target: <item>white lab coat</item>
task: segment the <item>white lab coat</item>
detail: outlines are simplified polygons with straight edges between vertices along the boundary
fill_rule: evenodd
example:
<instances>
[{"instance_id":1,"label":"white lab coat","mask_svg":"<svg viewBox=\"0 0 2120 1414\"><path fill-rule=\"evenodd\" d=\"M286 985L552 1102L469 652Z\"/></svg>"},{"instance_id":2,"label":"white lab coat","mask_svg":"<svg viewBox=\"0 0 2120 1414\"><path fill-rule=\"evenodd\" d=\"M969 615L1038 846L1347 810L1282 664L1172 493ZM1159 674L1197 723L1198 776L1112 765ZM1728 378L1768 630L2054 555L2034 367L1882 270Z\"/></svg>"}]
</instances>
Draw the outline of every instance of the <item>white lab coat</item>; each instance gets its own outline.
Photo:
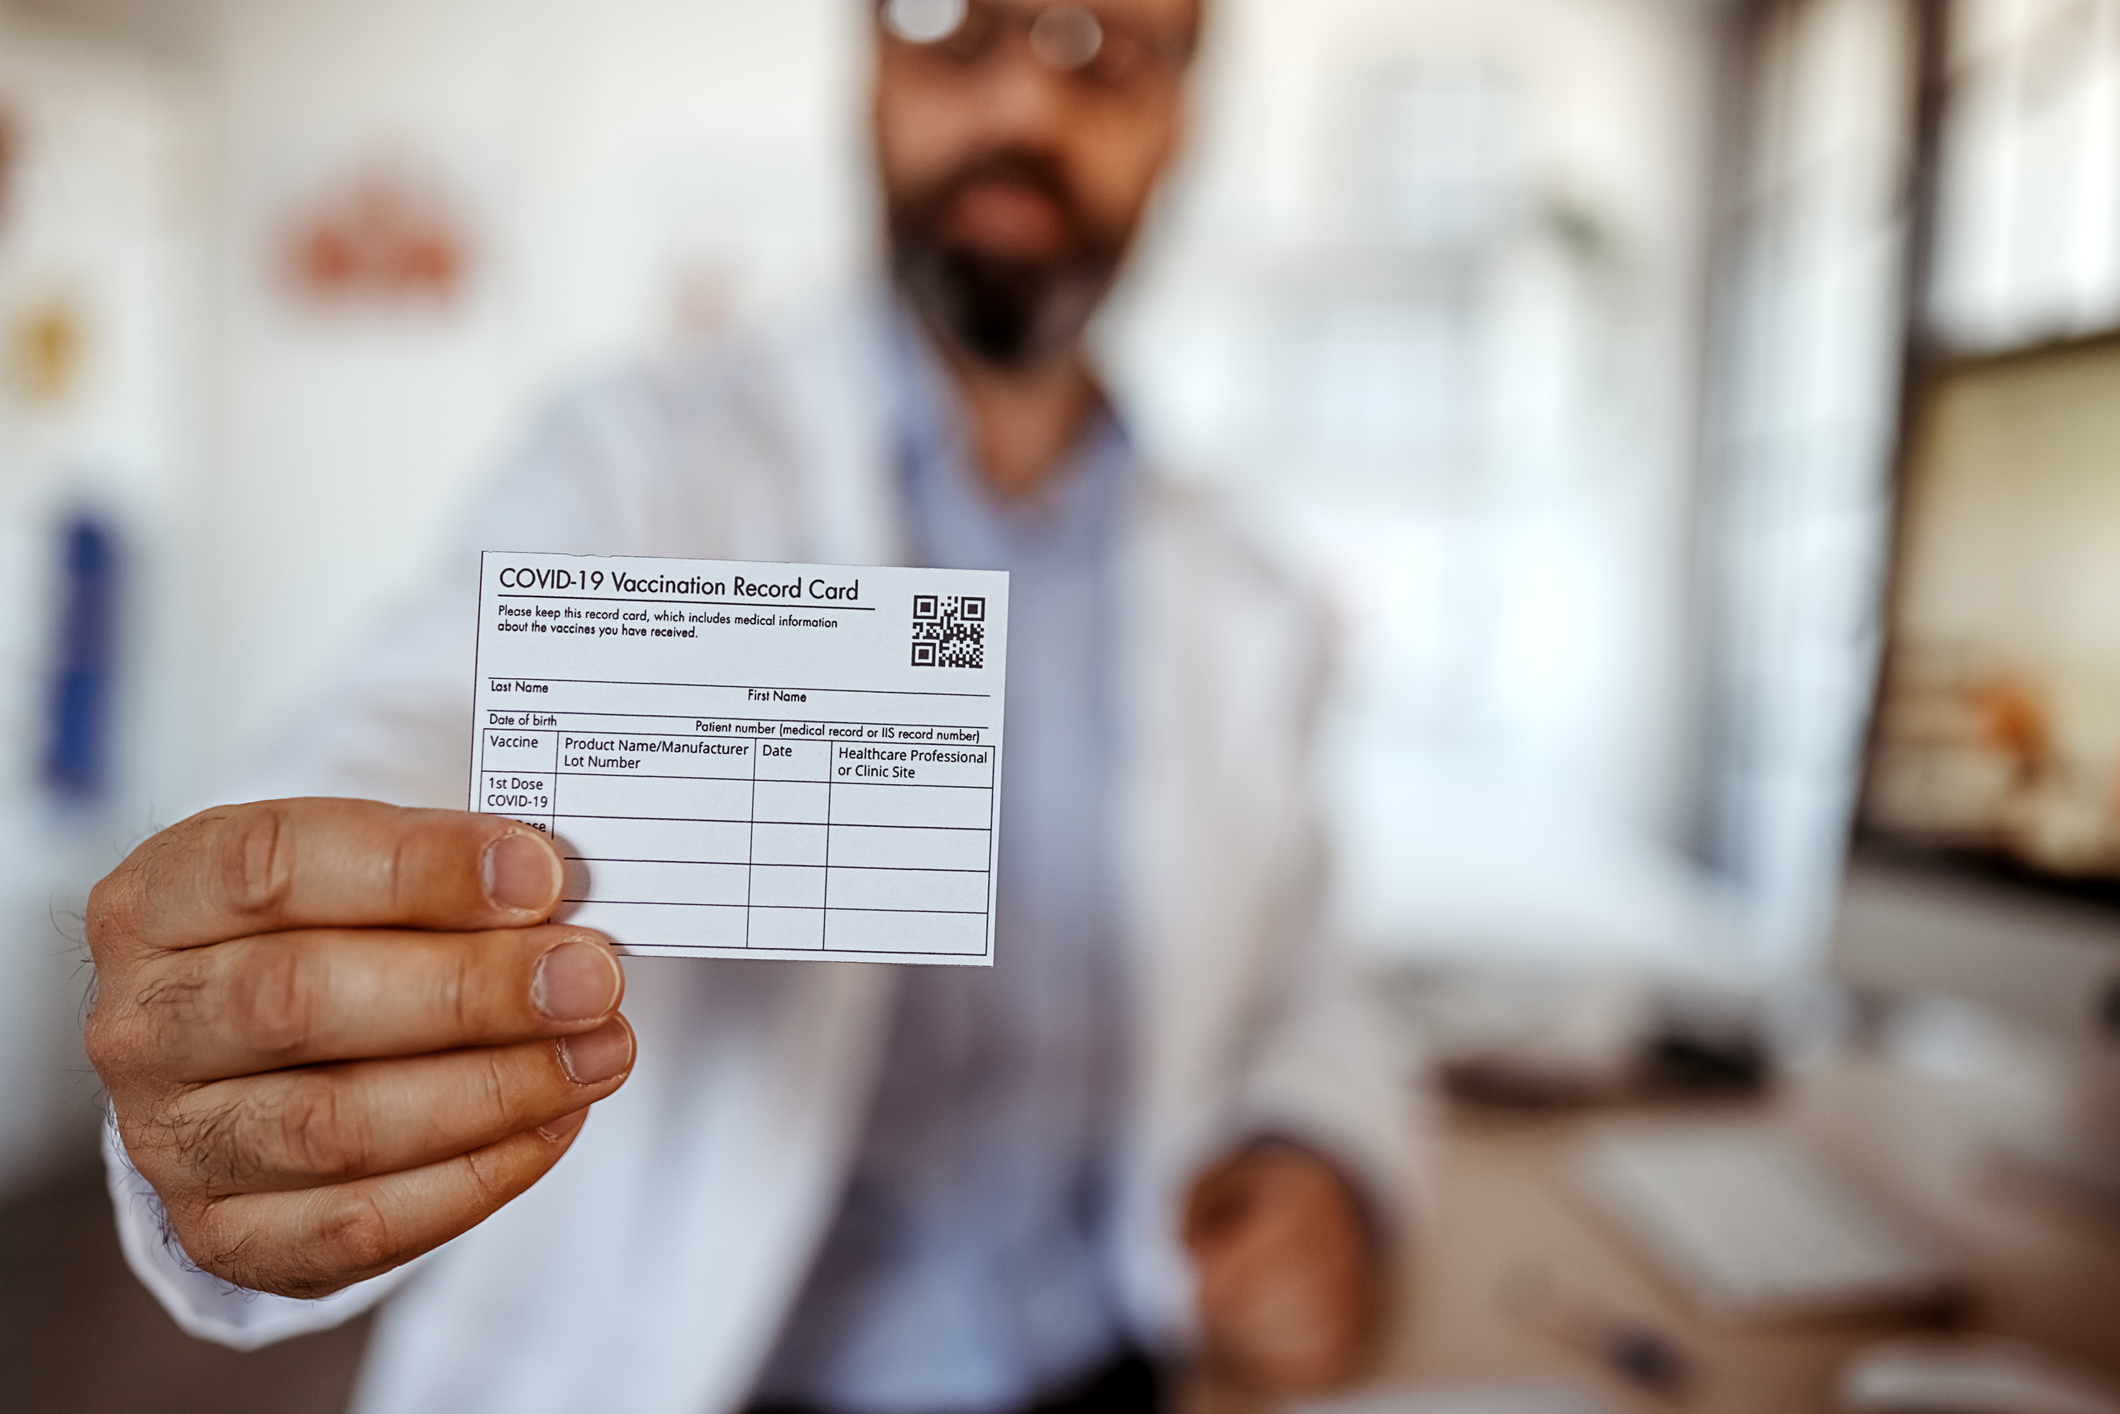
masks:
<instances>
[{"instance_id":1,"label":"white lab coat","mask_svg":"<svg viewBox=\"0 0 2120 1414\"><path fill-rule=\"evenodd\" d=\"M132 1267L187 1331L242 1348L333 1325L392 1296L380 1317L356 1408L392 1414L625 1410L638 1414L699 1414L741 1407L832 1216L870 1095L899 973L877 965L629 959L626 1010L640 1041L636 1070L622 1092L596 1107L572 1150L542 1182L480 1226L413 1264L318 1302L236 1291L188 1265L114 1137L107 1150L122 1236ZM1364 1184L1380 1218L1401 1229L1413 1158L1408 1103L1382 1045L1318 937L1322 864L1308 760L1325 659L1321 616L1248 550L1202 498L1149 479L1130 508L1121 562L1128 757L1121 775L1124 882L1137 1056L1124 1135L1118 1260L1129 1316L1143 1341L1169 1349L1189 1334L1191 1284L1173 1229L1185 1180L1223 1145L1264 1132L1304 1140L1334 1155ZM870 304L591 387L564 401L479 504L440 582L303 715L302 736L264 755L248 795L326 793L461 808L471 745L470 684L478 549L873 564L903 560L884 328Z\"/></svg>"}]
</instances>

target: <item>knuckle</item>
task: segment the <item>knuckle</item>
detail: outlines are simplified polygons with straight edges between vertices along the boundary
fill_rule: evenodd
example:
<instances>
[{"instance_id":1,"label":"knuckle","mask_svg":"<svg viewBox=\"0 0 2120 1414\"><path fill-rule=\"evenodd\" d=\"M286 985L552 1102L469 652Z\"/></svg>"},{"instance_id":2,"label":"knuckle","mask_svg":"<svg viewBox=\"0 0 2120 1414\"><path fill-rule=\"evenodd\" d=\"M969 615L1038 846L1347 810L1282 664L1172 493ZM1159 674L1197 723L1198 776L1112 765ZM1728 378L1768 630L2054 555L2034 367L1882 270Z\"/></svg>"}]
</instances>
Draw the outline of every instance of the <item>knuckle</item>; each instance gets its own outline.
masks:
<instances>
[{"instance_id":1,"label":"knuckle","mask_svg":"<svg viewBox=\"0 0 2120 1414\"><path fill-rule=\"evenodd\" d=\"M327 1180L354 1177L364 1172L370 1148L357 1106L348 1105L341 1086L327 1081L297 1086L279 1103L263 1129L271 1135L279 1165L288 1171Z\"/></svg>"},{"instance_id":2,"label":"knuckle","mask_svg":"<svg viewBox=\"0 0 2120 1414\"><path fill-rule=\"evenodd\" d=\"M114 1091L155 1070L154 1039L138 1014L99 999L83 1023L83 1046L89 1061L106 1088Z\"/></svg>"},{"instance_id":3,"label":"knuckle","mask_svg":"<svg viewBox=\"0 0 2120 1414\"><path fill-rule=\"evenodd\" d=\"M432 844L425 830L415 828L402 831L393 839L391 847L381 860L383 896L389 900L394 911L401 913L411 905L424 901L412 896L420 891L423 871L420 866Z\"/></svg>"},{"instance_id":4,"label":"knuckle","mask_svg":"<svg viewBox=\"0 0 2120 1414\"><path fill-rule=\"evenodd\" d=\"M84 912L85 932L92 956L100 962L113 947L136 939L141 912L137 871L128 861L96 883L91 889Z\"/></svg>"},{"instance_id":5,"label":"knuckle","mask_svg":"<svg viewBox=\"0 0 2120 1414\"><path fill-rule=\"evenodd\" d=\"M275 802L221 816L215 823L207 847L206 870L224 906L240 918L272 918L284 908L294 890L295 858L293 832L285 810Z\"/></svg>"},{"instance_id":6,"label":"knuckle","mask_svg":"<svg viewBox=\"0 0 2120 1414\"><path fill-rule=\"evenodd\" d=\"M231 1098L206 1102L195 1099L162 1121L157 1139L204 1190L224 1195L280 1186L289 1178L328 1183L365 1174L372 1151L372 1139L362 1113L332 1076L313 1076L268 1086L249 1086Z\"/></svg>"},{"instance_id":7,"label":"knuckle","mask_svg":"<svg viewBox=\"0 0 2120 1414\"><path fill-rule=\"evenodd\" d=\"M489 1213L497 1210L508 1202L513 1195L504 1163L494 1147L463 1154L461 1161L468 1181L475 1195L480 1212Z\"/></svg>"},{"instance_id":8,"label":"knuckle","mask_svg":"<svg viewBox=\"0 0 2120 1414\"><path fill-rule=\"evenodd\" d=\"M298 1053L314 1035L320 1012L319 997L298 949L261 948L234 972L227 985L225 1016L218 1018L247 1047L277 1060L284 1060Z\"/></svg>"},{"instance_id":9,"label":"knuckle","mask_svg":"<svg viewBox=\"0 0 2120 1414\"><path fill-rule=\"evenodd\" d=\"M243 1258L250 1243L250 1234L230 1231L209 1206L173 1201L164 1194L169 1223L169 1234L196 1265L211 1275L246 1286L252 1285L243 1271Z\"/></svg>"},{"instance_id":10,"label":"knuckle","mask_svg":"<svg viewBox=\"0 0 2120 1414\"><path fill-rule=\"evenodd\" d=\"M362 1188L345 1187L320 1190L316 1198L312 1242L319 1259L310 1281L334 1287L345 1284L347 1280L385 1270L399 1263L399 1243L388 1216L373 1194Z\"/></svg>"},{"instance_id":11,"label":"knuckle","mask_svg":"<svg viewBox=\"0 0 2120 1414\"><path fill-rule=\"evenodd\" d=\"M486 956L472 949L458 947L450 956L449 965L438 970L437 976L439 1013L457 1036L471 1037L483 1034L488 1020L486 1003L494 981Z\"/></svg>"},{"instance_id":12,"label":"knuckle","mask_svg":"<svg viewBox=\"0 0 2120 1414\"><path fill-rule=\"evenodd\" d=\"M132 1049L126 1026L115 1019L109 1006L100 1004L91 1010L83 1025L83 1047L92 1066L107 1084L114 1072L119 1071L130 1057Z\"/></svg>"},{"instance_id":13,"label":"knuckle","mask_svg":"<svg viewBox=\"0 0 2120 1414\"><path fill-rule=\"evenodd\" d=\"M243 1191L264 1168L263 1157L254 1138L254 1127L245 1122L250 1103L241 1100L176 1104L155 1121L153 1138L203 1190Z\"/></svg>"},{"instance_id":14,"label":"knuckle","mask_svg":"<svg viewBox=\"0 0 2120 1414\"><path fill-rule=\"evenodd\" d=\"M512 1134L528 1127L528 1121L521 1116L509 1070L501 1052L490 1050L482 1054L481 1080L486 1108L493 1115L500 1132Z\"/></svg>"},{"instance_id":15,"label":"knuckle","mask_svg":"<svg viewBox=\"0 0 2120 1414\"><path fill-rule=\"evenodd\" d=\"M184 956L154 970L142 978L127 1010L134 1017L154 1017L159 1023L176 1027L214 1024L218 1019L209 1004L204 970L197 956Z\"/></svg>"},{"instance_id":16,"label":"knuckle","mask_svg":"<svg viewBox=\"0 0 2120 1414\"><path fill-rule=\"evenodd\" d=\"M231 1218L221 1201L205 1201L170 1210L170 1233L194 1264L207 1273L246 1290L302 1299L316 1299L343 1288L356 1275L332 1271L332 1254L307 1240L306 1234L288 1230L288 1224L269 1226Z\"/></svg>"},{"instance_id":17,"label":"knuckle","mask_svg":"<svg viewBox=\"0 0 2120 1414\"><path fill-rule=\"evenodd\" d=\"M99 965L107 963L115 949L152 945L173 904L196 902L203 893L218 907L259 914L277 906L289 892L293 876L293 833L283 802L207 810L167 828L145 842L91 888L83 914L87 943Z\"/></svg>"},{"instance_id":18,"label":"knuckle","mask_svg":"<svg viewBox=\"0 0 2120 1414\"><path fill-rule=\"evenodd\" d=\"M205 963L193 955L179 955L129 973L122 985L112 979L101 982L83 1026L84 1046L91 1062L107 1084L123 1079L152 1078L166 1073L187 1049L186 1033L219 1026L221 1018L212 1002Z\"/></svg>"},{"instance_id":19,"label":"knuckle","mask_svg":"<svg viewBox=\"0 0 2120 1414\"><path fill-rule=\"evenodd\" d=\"M179 1200L191 1190L175 1138L175 1130L165 1105L135 1097L121 1098L113 1094L113 1108L119 1139L128 1161L148 1181L174 1213Z\"/></svg>"}]
</instances>

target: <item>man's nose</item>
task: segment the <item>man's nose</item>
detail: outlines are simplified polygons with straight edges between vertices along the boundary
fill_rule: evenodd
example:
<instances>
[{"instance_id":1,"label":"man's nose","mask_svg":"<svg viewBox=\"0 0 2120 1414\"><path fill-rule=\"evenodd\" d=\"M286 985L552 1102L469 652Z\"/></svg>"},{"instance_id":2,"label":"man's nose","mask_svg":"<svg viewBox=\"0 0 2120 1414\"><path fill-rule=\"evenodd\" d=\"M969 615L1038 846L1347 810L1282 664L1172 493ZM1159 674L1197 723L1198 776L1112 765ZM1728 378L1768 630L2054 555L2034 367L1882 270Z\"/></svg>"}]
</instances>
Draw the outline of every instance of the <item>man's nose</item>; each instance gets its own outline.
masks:
<instances>
[{"instance_id":1,"label":"man's nose","mask_svg":"<svg viewBox=\"0 0 2120 1414\"><path fill-rule=\"evenodd\" d=\"M1072 101L1072 79L1037 60L1026 43L1010 43L982 77L987 139L997 145L1024 144L1045 147L1063 131Z\"/></svg>"}]
</instances>

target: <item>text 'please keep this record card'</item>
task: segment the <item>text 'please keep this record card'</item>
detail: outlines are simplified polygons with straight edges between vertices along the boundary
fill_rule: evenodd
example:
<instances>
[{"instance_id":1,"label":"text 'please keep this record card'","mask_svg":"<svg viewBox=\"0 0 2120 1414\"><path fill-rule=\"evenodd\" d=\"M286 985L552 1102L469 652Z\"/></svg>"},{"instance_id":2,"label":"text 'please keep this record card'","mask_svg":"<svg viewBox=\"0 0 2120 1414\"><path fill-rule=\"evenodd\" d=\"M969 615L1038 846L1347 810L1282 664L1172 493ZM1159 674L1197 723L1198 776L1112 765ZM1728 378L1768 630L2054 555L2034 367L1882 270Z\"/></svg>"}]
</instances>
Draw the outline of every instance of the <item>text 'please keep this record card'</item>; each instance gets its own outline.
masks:
<instances>
[{"instance_id":1,"label":"text 'please keep this record card'","mask_svg":"<svg viewBox=\"0 0 2120 1414\"><path fill-rule=\"evenodd\" d=\"M470 808L515 818L550 834L567 862L560 920L604 931L628 954L765 959L835 959L980 965L991 964L1004 695L1008 576L993 572L491 553L482 555Z\"/></svg>"}]
</instances>

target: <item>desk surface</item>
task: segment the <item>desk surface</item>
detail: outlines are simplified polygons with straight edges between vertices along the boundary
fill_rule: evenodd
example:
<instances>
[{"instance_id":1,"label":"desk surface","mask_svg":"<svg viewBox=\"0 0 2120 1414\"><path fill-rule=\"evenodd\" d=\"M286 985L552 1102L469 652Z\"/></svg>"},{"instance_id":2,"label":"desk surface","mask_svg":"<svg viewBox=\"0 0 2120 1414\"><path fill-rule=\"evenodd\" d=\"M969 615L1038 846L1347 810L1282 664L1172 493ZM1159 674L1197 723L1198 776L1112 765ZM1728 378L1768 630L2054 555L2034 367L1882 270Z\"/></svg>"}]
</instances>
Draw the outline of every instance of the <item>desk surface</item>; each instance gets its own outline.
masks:
<instances>
[{"instance_id":1,"label":"desk surface","mask_svg":"<svg viewBox=\"0 0 2120 1414\"><path fill-rule=\"evenodd\" d=\"M1457 1109L1444 1114L1436 1159L1435 1210L1386 1366L1386 1378L1431 1384L1562 1380L1594 1395L1614 1412L1832 1410L1834 1381L1848 1355L1871 1341L1913 1329L1905 1320L1876 1319L1742 1327L1719 1326L1696 1316L1656 1267L1575 1195L1565 1171L1577 1141L1606 1127L1754 1118L1798 1135L1956 1247L1976 1276L1978 1297L1959 1328L2024 1336L2120 1383L2120 1220L2009 1174L1994 1161L1993 1136L2025 1120L2021 1099L1969 1082L1914 1076L1878 1063L1849 1062L1787 1080L1770 1098L1738 1104L1631 1106L1553 1114L1501 1114ZM1643 1320L1675 1339L1693 1359L1701 1377L1683 1403L1645 1393L1505 1311L1499 1293L1506 1275L1530 1258L1612 1309Z\"/></svg>"}]
</instances>

